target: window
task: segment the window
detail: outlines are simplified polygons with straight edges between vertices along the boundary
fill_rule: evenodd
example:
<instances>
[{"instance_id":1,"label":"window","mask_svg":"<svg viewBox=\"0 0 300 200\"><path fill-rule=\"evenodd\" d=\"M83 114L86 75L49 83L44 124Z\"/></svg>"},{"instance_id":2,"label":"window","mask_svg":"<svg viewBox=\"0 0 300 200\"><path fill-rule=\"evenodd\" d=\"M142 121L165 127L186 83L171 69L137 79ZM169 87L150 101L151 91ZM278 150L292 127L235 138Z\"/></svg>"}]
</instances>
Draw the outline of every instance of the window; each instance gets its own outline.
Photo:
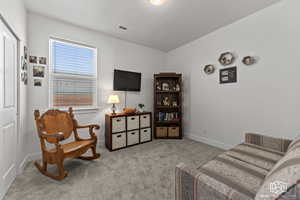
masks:
<instances>
[{"instance_id":1,"label":"window","mask_svg":"<svg viewBox=\"0 0 300 200\"><path fill-rule=\"evenodd\" d=\"M93 107L97 107L97 49L83 45L54 39L50 39L50 107L68 107L70 106L80 108Z\"/></svg>"}]
</instances>

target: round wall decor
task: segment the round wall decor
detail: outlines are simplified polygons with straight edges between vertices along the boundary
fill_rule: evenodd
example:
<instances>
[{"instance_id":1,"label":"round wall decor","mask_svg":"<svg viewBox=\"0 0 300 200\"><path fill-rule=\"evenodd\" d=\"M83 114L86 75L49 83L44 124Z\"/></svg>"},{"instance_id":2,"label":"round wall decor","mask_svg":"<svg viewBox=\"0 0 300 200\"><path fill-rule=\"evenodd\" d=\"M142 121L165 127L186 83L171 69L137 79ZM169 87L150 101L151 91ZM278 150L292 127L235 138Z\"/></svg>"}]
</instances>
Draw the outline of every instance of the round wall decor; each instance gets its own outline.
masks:
<instances>
[{"instance_id":1,"label":"round wall decor","mask_svg":"<svg viewBox=\"0 0 300 200\"><path fill-rule=\"evenodd\" d=\"M213 74L215 70L215 66L210 64L211 65L206 65L204 68L204 72L208 75Z\"/></svg>"},{"instance_id":2,"label":"round wall decor","mask_svg":"<svg viewBox=\"0 0 300 200\"><path fill-rule=\"evenodd\" d=\"M226 52L222 54L221 55L219 59L219 62L224 66L225 66L229 65L233 63L235 59L234 55L230 52Z\"/></svg>"},{"instance_id":3,"label":"round wall decor","mask_svg":"<svg viewBox=\"0 0 300 200\"><path fill-rule=\"evenodd\" d=\"M247 56L243 58L242 62L246 65L251 65L255 64L256 60L254 57L250 56Z\"/></svg>"}]
</instances>

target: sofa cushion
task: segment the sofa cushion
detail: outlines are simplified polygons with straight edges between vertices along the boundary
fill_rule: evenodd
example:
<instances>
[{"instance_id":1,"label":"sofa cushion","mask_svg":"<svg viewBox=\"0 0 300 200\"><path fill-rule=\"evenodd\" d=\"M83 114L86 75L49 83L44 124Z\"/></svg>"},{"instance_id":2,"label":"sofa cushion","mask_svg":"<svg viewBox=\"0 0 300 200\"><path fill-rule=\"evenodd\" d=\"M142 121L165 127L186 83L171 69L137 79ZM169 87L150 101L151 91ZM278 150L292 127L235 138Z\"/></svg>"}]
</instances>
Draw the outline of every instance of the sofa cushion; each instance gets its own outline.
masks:
<instances>
[{"instance_id":1,"label":"sofa cushion","mask_svg":"<svg viewBox=\"0 0 300 200\"><path fill-rule=\"evenodd\" d=\"M257 167L270 171L274 166L277 162L279 160L284 156L284 153L256 145L246 143L242 143L244 144L239 145L232 149L224 153L227 155L233 158L250 164Z\"/></svg>"},{"instance_id":2,"label":"sofa cushion","mask_svg":"<svg viewBox=\"0 0 300 200\"><path fill-rule=\"evenodd\" d=\"M236 159L224 153L220 155L213 160L197 169L201 172L201 175L198 175L198 179L209 187L221 193L226 196L230 199L253 199L268 172L269 171L238 159Z\"/></svg>"},{"instance_id":3,"label":"sofa cushion","mask_svg":"<svg viewBox=\"0 0 300 200\"><path fill-rule=\"evenodd\" d=\"M247 140L244 142L254 144L258 146L264 147L270 149L276 150L282 152L286 152L290 143L291 143L291 140L276 138L264 135L252 133L247 133L245 139Z\"/></svg>"},{"instance_id":4,"label":"sofa cushion","mask_svg":"<svg viewBox=\"0 0 300 200\"><path fill-rule=\"evenodd\" d=\"M286 154L274 167L268 174L262 186L259 190L256 196L255 200L264 200L283 199L287 199L285 195L291 195L292 199L299 199L300 196L296 197L298 191L299 194L299 188L297 189L299 186L300 174L300 146L296 147L292 147Z\"/></svg>"}]
</instances>

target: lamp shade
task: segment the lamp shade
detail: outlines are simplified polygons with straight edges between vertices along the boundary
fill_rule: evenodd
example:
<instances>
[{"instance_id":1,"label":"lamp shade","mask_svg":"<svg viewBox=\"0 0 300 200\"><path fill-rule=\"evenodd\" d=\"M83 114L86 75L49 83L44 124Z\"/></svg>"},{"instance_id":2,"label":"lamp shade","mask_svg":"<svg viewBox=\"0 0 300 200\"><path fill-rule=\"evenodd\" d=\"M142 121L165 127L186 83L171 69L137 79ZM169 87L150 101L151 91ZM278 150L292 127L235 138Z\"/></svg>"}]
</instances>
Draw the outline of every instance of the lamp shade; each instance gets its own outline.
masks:
<instances>
[{"instance_id":1,"label":"lamp shade","mask_svg":"<svg viewBox=\"0 0 300 200\"><path fill-rule=\"evenodd\" d=\"M120 103L120 101L118 95L110 95L108 101L109 104L115 104Z\"/></svg>"},{"instance_id":2,"label":"lamp shade","mask_svg":"<svg viewBox=\"0 0 300 200\"><path fill-rule=\"evenodd\" d=\"M163 4L168 0L149 0L151 4L158 6Z\"/></svg>"}]
</instances>

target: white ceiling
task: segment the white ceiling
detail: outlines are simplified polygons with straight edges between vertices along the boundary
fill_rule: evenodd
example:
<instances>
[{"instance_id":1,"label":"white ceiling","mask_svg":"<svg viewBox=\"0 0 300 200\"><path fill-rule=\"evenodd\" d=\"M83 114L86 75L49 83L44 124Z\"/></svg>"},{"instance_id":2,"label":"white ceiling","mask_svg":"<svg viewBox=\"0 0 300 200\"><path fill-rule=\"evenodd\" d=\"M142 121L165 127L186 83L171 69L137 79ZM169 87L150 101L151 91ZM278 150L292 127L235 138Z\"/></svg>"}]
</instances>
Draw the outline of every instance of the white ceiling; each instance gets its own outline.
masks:
<instances>
[{"instance_id":1,"label":"white ceiling","mask_svg":"<svg viewBox=\"0 0 300 200\"><path fill-rule=\"evenodd\" d=\"M209 33L221 27L229 24L241 18L249 15L274 3L280 0L168 0L167 3L161 6L153 6L146 0L24 0L28 9L33 12L61 20L87 28L106 33L115 37L165 51L169 51ZM127 27L127 31L121 30L117 27L121 25Z\"/></svg>"}]
</instances>

